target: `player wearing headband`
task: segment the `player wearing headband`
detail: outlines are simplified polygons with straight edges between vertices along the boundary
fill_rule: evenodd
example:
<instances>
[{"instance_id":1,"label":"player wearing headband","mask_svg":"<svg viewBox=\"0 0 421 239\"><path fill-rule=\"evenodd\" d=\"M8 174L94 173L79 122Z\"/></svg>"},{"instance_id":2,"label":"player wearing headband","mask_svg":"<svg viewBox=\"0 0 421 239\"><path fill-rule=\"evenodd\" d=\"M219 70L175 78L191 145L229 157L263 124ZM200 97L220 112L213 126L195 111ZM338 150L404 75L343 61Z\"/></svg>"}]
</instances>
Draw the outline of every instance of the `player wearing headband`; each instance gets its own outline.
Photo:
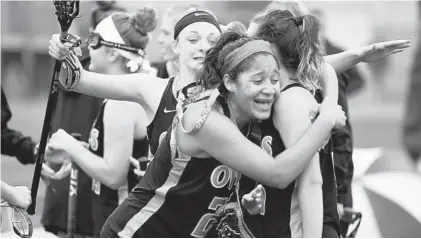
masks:
<instances>
[{"instance_id":1,"label":"player wearing headband","mask_svg":"<svg viewBox=\"0 0 421 239\"><path fill-rule=\"evenodd\" d=\"M327 74L336 79L334 70L325 63L318 39L318 25L314 17L308 16L294 17L289 11L273 10L258 15L253 21L255 30L249 28L249 34L271 42L279 55L279 60L287 69L288 77L282 80L283 89L272 113L271 118L262 122L262 146L270 154L275 156L292 146L311 125L310 113L313 106L317 103L313 96ZM326 165L333 171L333 163L331 158L326 158L324 154L313 151L313 158L296 179L284 189L280 189L264 185L267 194L266 201L266 214L258 219L253 217L252 222L254 226L259 219L261 225L256 236L263 237L322 237L324 206L330 214L332 205L336 208L336 200L332 203L331 196L336 199L335 180L333 174L321 175L321 164ZM331 188L333 182L333 189L322 190L322 184Z\"/></svg>"},{"instance_id":2,"label":"player wearing headband","mask_svg":"<svg viewBox=\"0 0 421 239\"><path fill-rule=\"evenodd\" d=\"M175 77L171 77L167 86L164 92L156 114L153 121L148 127L148 135L150 142L150 152L154 154L160 142L163 138L175 115L176 97L176 92L187 86L195 86L195 71L203 61L206 52L210 47L214 45L220 34L220 30L219 25L214 16L208 12L196 10L187 14L177 22L174 28L174 50L178 58L180 69L180 75Z\"/></svg>"},{"instance_id":3,"label":"player wearing headband","mask_svg":"<svg viewBox=\"0 0 421 239\"><path fill-rule=\"evenodd\" d=\"M223 33L217 44L206 54L203 67L199 73L200 86L210 91L199 93L209 96L208 100L188 104L181 94L177 109L177 113L172 124L157 151L154 159L149 166L145 175L129 196L112 214L105 224L101 233L101 237L204 237L213 225L213 215L218 208L227 202L232 195L232 189L236 188L241 174L272 186L283 187L284 176L289 174L284 164L293 160L304 164L312 157L306 150L319 148L335 124L343 124L345 119L342 111L336 105L326 102L321 106L320 114L314 125L296 145L279 156L275 160L262 149L251 142L240 132L239 128L245 128L244 134L248 136L252 121L270 117L271 108L279 89L278 80L280 74L284 76L287 72L280 70L269 43L261 40L256 40L233 32ZM230 150L220 150L228 147ZM214 103L217 98L219 103Z\"/></svg>"},{"instance_id":4,"label":"player wearing headband","mask_svg":"<svg viewBox=\"0 0 421 239\"><path fill-rule=\"evenodd\" d=\"M178 3L167 8L167 9L162 17L159 33L157 38L157 42L160 46L162 52L163 62L154 64L157 69L157 76L163 78L169 78L169 76L177 76L179 73L179 69L178 56L174 52L173 48L174 34L174 28L177 22L184 16L188 13L190 9L197 8L197 5L190 3L182 2L184 3Z\"/></svg>"},{"instance_id":5,"label":"player wearing headband","mask_svg":"<svg viewBox=\"0 0 421 239\"><path fill-rule=\"evenodd\" d=\"M77 68L75 76L80 74L80 80L66 82L63 78L60 82L67 88L80 93L117 100L134 101L142 105L146 112L149 124L148 129L148 138L152 155L155 153L160 141L165 135L166 131L171 124L175 114L176 98L177 92L183 88L195 82L195 73L197 68L203 61L206 52L210 47L214 45L221 32L219 24L214 16L208 12L194 9L192 11L179 20L174 29L174 51L178 57L180 69L180 73L177 77L172 77L168 80L142 73L137 74L108 76L83 70L74 55L69 57L75 61L71 64ZM59 35L53 35L53 39L50 42L50 55L58 59L64 59L60 56L67 56L69 52L70 45L63 45L59 40Z\"/></svg>"},{"instance_id":6,"label":"player wearing headband","mask_svg":"<svg viewBox=\"0 0 421 239\"><path fill-rule=\"evenodd\" d=\"M148 148L146 137L147 116L145 112L140 105L132 102L109 100L104 100L97 116L92 126L89 137L89 150L85 149L74 150L73 145L80 144L64 130L60 130L53 134L47 146L47 151L63 151L69 154L71 159L92 178L92 212L94 224L94 237L99 237L101 228L110 214L127 196L130 190L139 182L130 166L130 156L136 159L142 156L147 158ZM149 40L149 33L156 27L157 21L154 9L144 8L134 14L122 13L116 13L102 20L91 34L87 42L91 61L89 69L95 72L111 75L131 73L137 72L143 64L144 51Z\"/></svg>"}]
</instances>

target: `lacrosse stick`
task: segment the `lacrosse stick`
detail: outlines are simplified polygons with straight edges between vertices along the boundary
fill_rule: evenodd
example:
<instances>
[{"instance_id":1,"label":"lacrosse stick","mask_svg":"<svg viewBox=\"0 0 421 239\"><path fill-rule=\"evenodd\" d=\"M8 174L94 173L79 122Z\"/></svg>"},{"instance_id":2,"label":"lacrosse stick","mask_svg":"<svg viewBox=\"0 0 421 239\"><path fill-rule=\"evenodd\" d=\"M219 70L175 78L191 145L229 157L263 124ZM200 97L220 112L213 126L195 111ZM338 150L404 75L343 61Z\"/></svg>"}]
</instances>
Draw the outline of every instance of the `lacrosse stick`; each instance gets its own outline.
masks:
<instances>
[{"instance_id":1,"label":"lacrosse stick","mask_svg":"<svg viewBox=\"0 0 421 239\"><path fill-rule=\"evenodd\" d=\"M32 222L27 213L24 209L13 206L8 203L2 199L0 202L1 207L7 207L11 208L12 211L11 222L13 229L16 235L20 236L22 238L31 238L32 236L33 230L33 226Z\"/></svg>"},{"instance_id":2,"label":"lacrosse stick","mask_svg":"<svg viewBox=\"0 0 421 239\"><path fill-rule=\"evenodd\" d=\"M72 161L72 166L70 174L68 204L67 230L67 237L69 238L73 238L75 237L76 227L76 218L77 206L78 184L78 175L79 169L77 165L73 162ZM81 134L77 133L73 133L71 134L76 140L81 140Z\"/></svg>"},{"instance_id":3,"label":"lacrosse stick","mask_svg":"<svg viewBox=\"0 0 421 239\"><path fill-rule=\"evenodd\" d=\"M39 184L41 173L42 165L44 161L44 157L46 145L50 129L50 127L53 111L56 105L58 95L59 77L60 72L61 68L61 62L57 60L55 62L53 75L51 83L50 88L42 130L38 153L37 152L36 159L36 164L33 176L31 191L32 203L28 208L28 212L31 216L35 214L36 201ZM56 9L56 13L61 29L61 34L60 38L63 40L66 40L68 35L67 32L74 18L76 18L79 13L79 1L62 1L58 0L53 2Z\"/></svg>"}]
</instances>

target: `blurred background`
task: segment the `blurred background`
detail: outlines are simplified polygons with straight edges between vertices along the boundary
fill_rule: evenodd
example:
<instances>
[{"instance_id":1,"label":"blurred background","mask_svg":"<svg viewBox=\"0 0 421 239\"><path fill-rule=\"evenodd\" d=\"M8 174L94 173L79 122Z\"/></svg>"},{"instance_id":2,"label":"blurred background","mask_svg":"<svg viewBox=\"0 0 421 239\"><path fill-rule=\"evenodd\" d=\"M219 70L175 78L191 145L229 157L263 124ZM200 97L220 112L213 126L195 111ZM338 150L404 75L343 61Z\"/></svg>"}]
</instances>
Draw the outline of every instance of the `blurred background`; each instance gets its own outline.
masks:
<instances>
[{"instance_id":1,"label":"blurred background","mask_svg":"<svg viewBox=\"0 0 421 239\"><path fill-rule=\"evenodd\" d=\"M365 45L380 41L399 39L412 39L411 47L403 52L378 62L358 65L358 70L364 77L364 87L357 93L352 95L349 100L351 117L356 148L382 147L384 152L380 159L382 170L400 170L410 172L414 171L412 164L402 147L402 121L405 111L405 105L411 68L418 43L420 17L418 11L418 2L414 1L328 1L302 2L311 10L316 9L323 12L327 37L338 46L344 49ZM44 117L48 91L52 73L53 61L48 54L48 42L52 34L60 31L51 1L1 1L1 84L8 98L13 114L10 127L18 129L38 141L40 137L42 122ZM248 26L249 21L255 13L264 9L271 2L267 1L198 1L197 4L212 11L225 23L237 20ZM31 185L33 166L22 166L15 160L2 155L1 166L1 179L13 185ZM81 1L81 18L75 20L69 32L85 38L88 34L90 12L95 3L91 1ZM155 8L160 16L178 1L120 1L121 5L133 10L146 5ZM158 26L146 51L151 62L162 60L159 46L155 41L159 30ZM38 198L37 216L32 217L35 226L39 226L40 216L45 185L41 182Z\"/></svg>"}]
</instances>

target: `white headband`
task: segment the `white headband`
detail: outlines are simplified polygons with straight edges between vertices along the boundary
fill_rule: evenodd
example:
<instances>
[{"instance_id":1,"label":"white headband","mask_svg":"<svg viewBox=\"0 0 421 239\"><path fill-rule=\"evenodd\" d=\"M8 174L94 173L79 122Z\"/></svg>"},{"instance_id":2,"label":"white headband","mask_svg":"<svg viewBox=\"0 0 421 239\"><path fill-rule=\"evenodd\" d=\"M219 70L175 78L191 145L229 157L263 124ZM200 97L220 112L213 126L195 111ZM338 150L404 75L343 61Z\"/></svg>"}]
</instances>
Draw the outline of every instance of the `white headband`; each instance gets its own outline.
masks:
<instances>
[{"instance_id":1,"label":"white headband","mask_svg":"<svg viewBox=\"0 0 421 239\"><path fill-rule=\"evenodd\" d=\"M104 40L117 43L123 44L127 44L122 38L119 33L112 19L112 14L99 23L96 28L95 32L99 33ZM150 67L149 62L138 54L123 50L117 49L116 50L119 54L125 58L130 60L126 66L130 69L131 73L137 71L141 66L145 70Z\"/></svg>"}]
</instances>

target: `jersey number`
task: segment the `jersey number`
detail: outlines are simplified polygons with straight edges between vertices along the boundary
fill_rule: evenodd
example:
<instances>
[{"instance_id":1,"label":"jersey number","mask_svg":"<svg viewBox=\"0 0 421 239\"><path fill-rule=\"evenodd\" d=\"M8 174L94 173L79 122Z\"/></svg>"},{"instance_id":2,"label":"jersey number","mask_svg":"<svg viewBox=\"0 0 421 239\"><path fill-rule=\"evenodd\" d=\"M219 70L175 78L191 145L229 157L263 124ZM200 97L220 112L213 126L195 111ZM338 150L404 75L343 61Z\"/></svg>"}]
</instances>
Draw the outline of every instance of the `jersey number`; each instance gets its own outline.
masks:
<instances>
[{"instance_id":1,"label":"jersey number","mask_svg":"<svg viewBox=\"0 0 421 239\"><path fill-rule=\"evenodd\" d=\"M212 227L215 219L214 218L214 214L212 213L206 213L206 214L202 216L198 223L191 234L191 236L196 237L200 237L200 238L204 237L207 233ZM228 200L228 198L215 197L212 201L209 206L209 209L216 211L219 207L225 204Z\"/></svg>"}]
</instances>

